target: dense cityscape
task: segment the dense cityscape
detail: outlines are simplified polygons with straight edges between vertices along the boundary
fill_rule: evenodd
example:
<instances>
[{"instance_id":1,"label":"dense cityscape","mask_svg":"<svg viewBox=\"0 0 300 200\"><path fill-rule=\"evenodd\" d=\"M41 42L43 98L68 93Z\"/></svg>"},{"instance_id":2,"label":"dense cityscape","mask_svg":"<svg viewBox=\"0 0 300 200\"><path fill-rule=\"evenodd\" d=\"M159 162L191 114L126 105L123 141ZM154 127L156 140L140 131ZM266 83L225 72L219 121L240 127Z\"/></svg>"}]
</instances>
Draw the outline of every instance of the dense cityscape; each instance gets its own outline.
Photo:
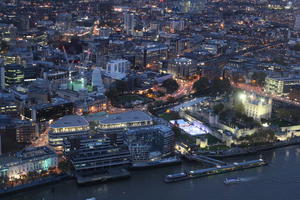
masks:
<instances>
[{"instance_id":1,"label":"dense cityscape","mask_svg":"<svg viewBox=\"0 0 300 200\"><path fill-rule=\"evenodd\" d=\"M82 191L96 185L132 182L137 172L146 180L152 169L163 172L163 177L154 180L160 184L200 181L202 176L225 176L224 185L243 182L241 178L228 178L233 173L243 177L242 172L265 168L272 164L272 160L263 158L264 152L271 152L300 144L300 2L295 0L155 0L0 0L0 195L9 199L20 200L77 199L63 195L56 197L55 184L72 185ZM96 193L82 196L78 199L99 200ZM26 197L48 187L46 195L40 193L38 197ZM100 199L124 199L117 196ZM141 199L153 198L139 195ZM136 180L135 185L144 185ZM121 189L125 197L127 191Z\"/></svg>"}]
</instances>

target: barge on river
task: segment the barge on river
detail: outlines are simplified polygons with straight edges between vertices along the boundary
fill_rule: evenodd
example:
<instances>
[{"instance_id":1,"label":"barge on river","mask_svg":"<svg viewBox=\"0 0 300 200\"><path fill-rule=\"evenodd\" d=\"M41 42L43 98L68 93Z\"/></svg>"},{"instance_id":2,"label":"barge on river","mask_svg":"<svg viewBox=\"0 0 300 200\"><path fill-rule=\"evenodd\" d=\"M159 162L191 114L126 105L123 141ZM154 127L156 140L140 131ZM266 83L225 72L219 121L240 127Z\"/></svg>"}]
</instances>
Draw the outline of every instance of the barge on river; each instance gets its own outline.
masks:
<instances>
[{"instance_id":1,"label":"barge on river","mask_svg":"<svg viewBox=\"0 0 300 200\"><path fill-rule=\"evenodd\" d=\"M251 168L263 166L267 164L263 159L257 159L259 160L254 160L236 163L228 164L211 168L202 169L189 171L188 172L184 172L173 174L166 175L164 180L166 183L175 182L179 181L184 180L206 176L218 174L230 172L239 170Z\"/></svg>"}]
</instances>

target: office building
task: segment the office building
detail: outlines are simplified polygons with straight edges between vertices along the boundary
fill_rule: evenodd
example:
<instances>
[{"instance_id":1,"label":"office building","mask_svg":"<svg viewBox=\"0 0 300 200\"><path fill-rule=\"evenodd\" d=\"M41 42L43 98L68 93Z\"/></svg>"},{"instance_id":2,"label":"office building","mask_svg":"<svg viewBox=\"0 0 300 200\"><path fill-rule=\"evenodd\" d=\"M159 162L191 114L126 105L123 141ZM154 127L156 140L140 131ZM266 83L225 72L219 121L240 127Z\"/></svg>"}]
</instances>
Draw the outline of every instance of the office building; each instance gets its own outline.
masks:
<instances>
[{"instance_id":1,"label":"office building","mask_svg":"<svg viewBox=\"0 0 300 200\"><path fill-rule=\"evenodd\" d=\"M125 30L126 34L130 35L133 35L135 26L135 17L134 13L124 13L124 32Z\"/></svg>"},{"instance_id":2,"label":"office building","mask_svg":"<svg viewBox=\"0 0 300 200\"><path fill-rule=\"evenodd\" d=\"M66 101L57 101L59 102L55 102L46 104L39 104L32 106L30 105L26 105L23 116L27 119L30 120L37 122L47 122L50 120L56 120L66 115L70 115L73 114L74 109L74 105L72 102Z\"/></svg>"},{"instance_id":3,"label":"office building","mask_svg":"<svg viewBox=\"0 0 300 200\"><path fill-rule=\"evenodd\" d=\"M269 93L274 94L281 96L283 95L284 96L288 95L291 88L292 87L300 84L300 76L292 76L288 77L267 77L265 81L265 91Z\"/></svg>"},{"instance_id":4,"label":"office building","mask_svg":"<svg viewBox=\"0 0 300 200\"><path fill-rule=\"evenodd\" d=\"M132 161L146 161L154 159L157 159L171 155L174 153L174 143L175 145L174 133L169 126L162 125L155 125L153 126L140 128L127 131L124 136L127 145L128 145L130 152Z\"/></svg>"},{"instance_id":5,"label":"office building","mask_svg":"<svg viewBox=\"0 0 300 200\"><path fill-rule=\"evenodd\" d=\"M115 79L120 80L126 77L127 74L130 68L130 62L128 60L122 59L114 59L116 60L111 60L107 62L106 69L106 74L112 78Z\"/></svg>"},{"instance_id":6,"label":"office building","mask_svg":"<svg viewBox=\"0 0 300 200\"><path fill-rule=\"evenodd\" d=\"M68 140L64 140L64 150L65 154L70 160L74 168L77 172L81 172L89 170L99 170L119 166L124 166L130 164L130 154L127 145L124 144L123 140L123 136L118 134L99 134L95 135L90 135L73 137Z\"/></svg>"},{"instance_id":7,"label":"office building","mask_svg":"<svg viewBox=\"0 0 300 200\"><path fill-rule=\"evenodd\" d=\"M88 121L83 117L82 116L74 115L68 115L61 118L54 123L54 124L50 125L49 134L48 132L49 141L49 145L53 146L56 150L60 151L63 150L63 140L69 138L73 136L81 136L87 134L88 134L89 130L90 130Z\"/></svg>"},{"instance_id":8,"label":"office building","mask_svg":"<svg viewBox=\"0 0 300 200\"><path fill-rule=\"evenodd\" d=\"M10 64L5 66L5 87L8 87L13 85L22 84L24 80L24 67L20 65L16 64Z\"/></svg>"},{"instance_id":9,"label":"office building","mask_svg":"<svg viewBox=\"0 0 300 200\"><path fill-rule=\"evenodd\" d=\"M174 77L182 79L188 79L190 78L197 73L197 66L191 59L183 57L178 57L180 58L176 58L169 63L168 66L168 73L172 74Z\"/></svg>"},{"instance_id":10,"label":"office building","mask_svg":"<svg viewBox=\"0 0 300 200\"><path fill-rule=\"evenodd\" d=\"M126 112L115 114L106 115L104 118L98 121L98 127L99 131L104 132L110 133L111 132L120 132L126 130L124 129L128 129L140 127L153 125L153 118L148 114L144 112L140 111L129 111L127 112Z\"/></svg>"}]
</instances>

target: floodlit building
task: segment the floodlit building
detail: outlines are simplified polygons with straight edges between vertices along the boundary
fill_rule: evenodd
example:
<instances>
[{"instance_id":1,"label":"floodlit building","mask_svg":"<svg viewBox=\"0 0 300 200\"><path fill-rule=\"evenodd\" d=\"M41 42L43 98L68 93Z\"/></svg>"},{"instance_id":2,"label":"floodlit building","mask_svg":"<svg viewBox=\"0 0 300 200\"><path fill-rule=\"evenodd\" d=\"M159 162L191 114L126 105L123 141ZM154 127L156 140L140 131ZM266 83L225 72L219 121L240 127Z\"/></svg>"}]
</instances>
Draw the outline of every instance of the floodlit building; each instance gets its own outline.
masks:
<instances>
[{"instance_id":1,"label":"floodlit building","mask_svg":"<svg viewBox=\"0 0 300 200\"><path fill-rule=\"evenodd\" d=\"M271 118L272 108L272 100L271 98L259 97L259 96L242 93L239 97L243 105L245 110L245 114L249 117L251 117L256 120L266 119L270 119Z\"/></svg>"},{"instance_id":2,"label":"floodlit building","mask_svg":"<svg viewBox=\"0 0 300 200\"><path fill-rule=\"evenodd\" d=\"M49 147L45 146L35 147L25 148L24 150L20 151L13 155L6 155L0 156L0 176L7 176L9 179L20 178L20 176L28 174L28 172L39 172L51 169L52 168L56 168L58 165L58 157L54 150Z\"/></svg>"},{"instance_id":3,"label":"floodlit building","mask_svg":"<svg viewBox=\"0 0 300 200\"><path fill-rule=\"evenodd\" d=\"M82 116L74 115L69 115L61 118L55 122L55 123L50 126L49 135L49 145L53 146L57 150L63 150L63 140L69 138L73 136L79 136L87 134L90 130L88 121L83 117Z\"/></svg>"}]
</instances>

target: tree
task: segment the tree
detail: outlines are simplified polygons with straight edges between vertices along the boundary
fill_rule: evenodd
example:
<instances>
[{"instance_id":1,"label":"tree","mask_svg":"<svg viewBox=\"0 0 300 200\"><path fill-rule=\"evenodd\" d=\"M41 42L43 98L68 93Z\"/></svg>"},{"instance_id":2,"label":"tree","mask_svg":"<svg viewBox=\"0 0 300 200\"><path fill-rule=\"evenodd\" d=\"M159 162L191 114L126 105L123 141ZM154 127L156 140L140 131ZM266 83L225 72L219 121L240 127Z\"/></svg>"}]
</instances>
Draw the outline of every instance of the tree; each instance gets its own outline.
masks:
<instances>
[{"instance_id":1,"label":"tree","mask_svg":"<svg viewBox=\"0 0 300 200\"><path fill-rule=\"evenodd\" d=\"M126 81L121 80L117 80L115 86L116 89L118 94L124 94L125 91L128 91L128 86Z\"/></svg>"},{"instance_id":2,"label":"tree","mask_svg":"<svg viewBox=\"0 0 300 200\"><path fill-rule=\"evenodd\" d=\"M265 81L266 75L266 73L262 72L254 72L251 78L255 81L257 85L262 86L263 86Z\"/></svg>"},{"instance_id":3,"label":"tree","mask_svg":"<svg viewBox=\"0 0 300 200\"><path fill-rule=\"evenodd\" d=\"M216 115L217 114L221 113L224 109L224 104L220 103L216 105L213 107L213 110Z\"/></svg>"},{"instance_id":4,"label":"tree","mask_svg":"<svg viewBox=\"0 0 300 200\"><path fill-rule=\"evenodd\" d=\"M8 43L6 41L2 40L1 39L0 46L0 50L1 52L5 52L8 51L9 47Z\"/></svg>"},{"instance_id":5,"label":"tree","mask_svg":"<svg viewBox=\"0 0 300 200\"><path fill-rule=\"evenodd\" d=\"M114 102L118 94L117 90L115 88L111 88L105 92L105 94L109 100L113 102L113 100Z\"/></svg>"},{"instance_id":6,"label":"tree","mask_svg":"<svg viewBox=\"0 0 300 200\"><path fill-rule=\"evenodd\" d=\"M169 96L167 99L168 102L173 103L177 100L172 96Z\"/></svg>"},{"instance_id":7,"label":"tree","mask_svg":"<svg viewBox=\"0 0 300 200\"><path fill-rule=\"evenodd\" d=\"M247 143L248 144L252 145L259 144L272 143L277 141L277 139L274 133L271 129L258 129L256 132L251 135L245 136L240 138L239 140Z\"/></svg>"},{"instance_id":8,"label":"tree","mask_svg":"<svg viewBox=\"0 0 300 200\"><path fill-rule=\"evenodd\" d=\"M211 85L210 90L211 95L223 94L231 91L231 85L229 80L227 79L223 79L217 78L213 80Z\"/></svg>"},{"instance_id":9,"label":"tree","mask_svg":"<svg viewBox=\"0 0 300 200\"><path fill-rule=\"evenodd\" d=\"M173 93L178 90L179 86L176 80L172 79L168 79L164 81L163 80L162 87L166 88L168 94L169 93Z\"/></svg>"},{"instance_id":10,"label":"tree","mask_svg":"<svg viewBox=\"0 0 300 200\"><path fill-rule=\"evenodd\" d=\"M205 94L207 93L207 89L210 87L209 80L205 77L204 77L200 79L195 82L194 81L193 88L194 89L196 93L201 94Z\"/></svg>"},{"instance_id":11,"label":"tree","mask_svg":"<svg viewBox=\"0 0 300 200\"><path fill-rule=\"evenodd\" d=\"M237 102L236 104L235 102L234 109L234 110L236 113L241 115L242 114L245 112L245 109L243 104L239 102Z\"/></svg>"}]
</instances>

